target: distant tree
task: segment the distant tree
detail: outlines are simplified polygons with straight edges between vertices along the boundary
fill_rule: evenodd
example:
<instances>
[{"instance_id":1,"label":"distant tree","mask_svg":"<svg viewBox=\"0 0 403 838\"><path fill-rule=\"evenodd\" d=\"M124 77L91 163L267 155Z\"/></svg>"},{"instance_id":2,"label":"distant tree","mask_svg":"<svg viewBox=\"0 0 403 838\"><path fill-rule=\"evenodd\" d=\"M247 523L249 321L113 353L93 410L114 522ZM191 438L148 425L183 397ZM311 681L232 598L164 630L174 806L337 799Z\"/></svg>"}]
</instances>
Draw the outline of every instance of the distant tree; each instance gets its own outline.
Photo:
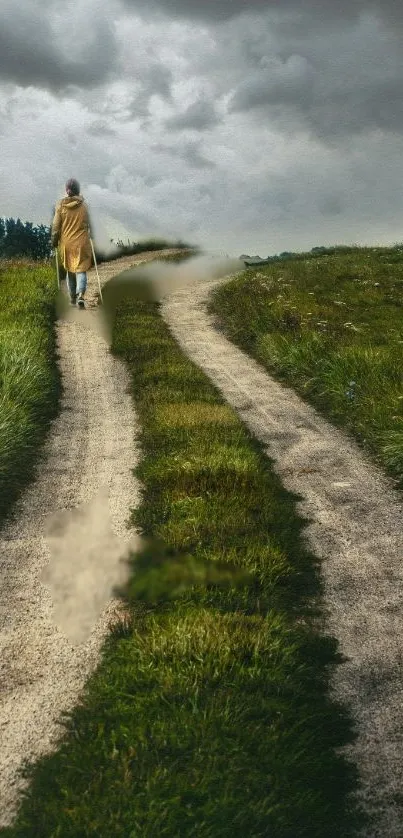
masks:
<instances>
[{"instance_id":1,"label":"distant tree","mask_svg":"<svg viewBox=\"0 0 403 838\"><path fill-rule=\"evenodd\" d=\"M0 253L1 255L3 249L4 243L4 241L6 234L5 222L3 218L0 218Z\"/></svg>"},{"instance_id":2,"label":"distant tree","mask_svg":"<svg viewBox=\"0 0 403 838\"><path fill-rule=\"evenodd\" d=\"M50 257L51 253L50 228L42 224L34 228L33 253L34 258L42 260Z\"/></svg>"}]
</instances>

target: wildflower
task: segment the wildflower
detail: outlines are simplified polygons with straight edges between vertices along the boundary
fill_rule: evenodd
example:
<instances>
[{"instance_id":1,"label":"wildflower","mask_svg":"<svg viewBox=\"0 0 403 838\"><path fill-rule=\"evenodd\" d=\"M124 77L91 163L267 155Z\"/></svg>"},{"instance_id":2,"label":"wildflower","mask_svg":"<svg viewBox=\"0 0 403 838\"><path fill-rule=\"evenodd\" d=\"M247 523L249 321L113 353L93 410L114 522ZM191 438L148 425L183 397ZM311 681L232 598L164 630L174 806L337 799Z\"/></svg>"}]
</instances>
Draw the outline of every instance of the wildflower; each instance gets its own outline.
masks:
<instances>
[{"instance_id":1,"label":"wildflower","mask_svg":"<svg viewBox=\"0 0 403 838\"><path fill-rule=\"evenodd\" d=\"M355 397L356 393L355 391L356 383L355 381L350 381L348 390L346 390L346 395L349 400L349 401L353 401Z\"/></svg>"}]
</instances>

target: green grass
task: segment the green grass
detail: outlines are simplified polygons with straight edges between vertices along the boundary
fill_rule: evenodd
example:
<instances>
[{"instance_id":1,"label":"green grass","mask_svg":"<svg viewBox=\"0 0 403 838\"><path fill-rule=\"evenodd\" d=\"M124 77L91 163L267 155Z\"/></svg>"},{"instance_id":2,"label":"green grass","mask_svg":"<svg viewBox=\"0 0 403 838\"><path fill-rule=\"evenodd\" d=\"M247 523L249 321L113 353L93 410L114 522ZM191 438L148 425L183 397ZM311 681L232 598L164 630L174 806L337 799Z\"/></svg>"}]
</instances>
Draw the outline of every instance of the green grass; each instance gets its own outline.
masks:
<instances>
[{"instance_id":1,"label":"green grass","mask_svg":"<svg viewBox=\"0 0 403 838\"><path fill-rule=\"evenodd\" d=\"M33 476L41 447L46 437L51 419L57 414L59 401L60 383L56 360L56 351L53 324L55 317L54 305L57 287L53 268L21 261L0 263L0 524L4 520L22 489Z\"/></svg>"},{"instance_id":2,"label":"green grass","mask_svg":"<svg viewBox=\"0 0 403 838\"><path fill-rule=\"evenodd\" d=\"M128 364L141 431L142 460L135 471L143 486L142 503L131 519L147 541L144 551L132 558L132 574L124 592L130 617L115 628L104 648L102 662L86 686L82 704L65 717L65 735L57 752L26 771L31 783L13 827L0 831L1 838L75 838L89 836L117 838L271 836L278 838L349 838L359 820L350 796L356 785L356 770L338 751L354 735L346 710L329 697L329 679L340 662L336 642L322 632L321 591L318 564L301 539L304 523L295 513L295 498L283 490L260 444L252 438L204 374L184 356L161 318L156 303L124 302L118 309L114 333L114 350Z\"/></svg>"},{"instance_id":3,"label":"green grass","mask_svg":"<svg viewBox=\"0 0 403 838\"><path fill-rule=\"evenodd\" d=\"M252 355L277 379L291 386L335 424L351 433L365 449L399 484L403 486L403 254L395 248L357 248L350 253L293 259L261 268L248 269L243 275L215 290L208 309L215 314L228 337Z\"/></svg>"}]
</instances>

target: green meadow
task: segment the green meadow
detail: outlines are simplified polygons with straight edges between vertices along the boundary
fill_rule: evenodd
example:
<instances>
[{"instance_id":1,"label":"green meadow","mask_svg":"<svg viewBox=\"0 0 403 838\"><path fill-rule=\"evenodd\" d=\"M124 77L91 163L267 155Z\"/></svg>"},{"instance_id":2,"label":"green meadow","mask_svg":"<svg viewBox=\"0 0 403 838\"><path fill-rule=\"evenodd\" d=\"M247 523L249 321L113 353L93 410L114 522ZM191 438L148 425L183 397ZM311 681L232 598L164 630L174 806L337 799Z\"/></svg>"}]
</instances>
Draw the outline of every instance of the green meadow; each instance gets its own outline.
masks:
<instances>
[{"instance_id":1,"label":"green meadow","mask_svg":"<svg viewBox=\"0 0 403 838\"><path fill-rule=\"evenodd\" d=\"M26 260L0 261L0 524L10 511L21 490L34 476L39 452L48 432L51 420L56 416L59 408L60 380L56 358L56 343L54 329L57 286L53 269L47 265Z\"/></svg>"},{"instance_id":2,"label":"green meadow","mask_svg":"<svg viewBox=\"0 0 403 838\"><path fill-rule=\"evenodd\" d=\"M128 616L114 627L104 646L101 662L87 683L81 703L63 719L65 732L56 752L23 769L30 781L13 826L0 831L1 838L119 836L123 838L266 836L277 838L353 838L365 821L353 800L358 781L356 768L343 754L343 746L353 740L354 730L346 709L331 698L330 679L341 662L336 639L325 634L320 565L303 540L304 521L296 514L296 498L284 490L263 450L209 380L182 352L160 315L159 304L125 300L117 308L112 349L129 369L133 400L141 428L141 463L134 468L142 486L141 505L132 512L132 523L146 540L143 551L131 557L131 575L122 595ZM274 377L295 389L334 424L345 429L400 485L403 477L402 306L403 259L399 249L358 249L347 252L292 258L244 272L215 290L209 306L230 338L257 359ZM1 271L2 395L6 418L1 479L15 497L28 473L22 465L32 462L57 408L59 388L53 332L55 281L50 268L11 264Z\"/></svg>"},{"instance_id":3,"label":"green meadow","mask_svg":"<svg viewBox=\"0 0 403 838\"><path fill-rule=\"evenodd\" d=\"M366 452L402 486L403 482L403 249L395 248L358 248L315 257L309 254L247 271L235 280L214 291L209 305L229 338L259 361L272 376L291 387L333 423L353 436Z\"/></svg>"},{"instance_id":4,"label":"green meadow","mask_svg":"<svg viewBox=\"0 0 403 838\"><path fill-rule=\"evenodd\" d=\"M303 522L295 512L295 499L280 485L260 444L251 436L208 379L180 350L160 315L158 304L123 301L117 311L112 350L127 364L131 377L133 398L140 423L142 459L135 471L143 487L141 506L132 513L132 522L147 541L141 553L132 556L132 573L123 595L129 616L114 629L105 644L101 662L87 684L82 701L65 719L65 734L56 752L24 770L30 782L13 826L0 832L1 836L157 836L272 836L286 838L352 835L361 819L351 797L357 783L357 772L339 750L355 736L347 711L329 696L330 677L340 662L336 641L323 631L320 568L302 540Z\"/></svg>"}]
</instances>

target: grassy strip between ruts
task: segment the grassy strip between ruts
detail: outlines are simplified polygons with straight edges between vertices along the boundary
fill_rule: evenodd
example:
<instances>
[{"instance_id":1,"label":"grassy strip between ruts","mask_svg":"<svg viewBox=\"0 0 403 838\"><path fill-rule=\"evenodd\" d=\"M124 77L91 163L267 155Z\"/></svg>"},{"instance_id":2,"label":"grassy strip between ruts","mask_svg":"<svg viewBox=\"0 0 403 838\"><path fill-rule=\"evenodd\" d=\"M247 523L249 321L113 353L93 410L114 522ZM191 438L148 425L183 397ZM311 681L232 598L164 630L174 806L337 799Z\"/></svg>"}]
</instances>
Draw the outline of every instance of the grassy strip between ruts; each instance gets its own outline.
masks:
<instances>
[{"instance_id":1,"label":"grassy strip between ruts","mask_svg":"<svg viewBox=\"0 0 403 838\"><path fill-rule=\"evenodd\" d=\"M55 302L57 287L53 268L22 260L0 263L0 525L22 489L33 476L39 450L46 437L50 422L56 415L59 407L60 379L56 361L56 349L53 325L55 318Z\"/></svg>"},{"instance_id":2,"label":"grassy strip between ruts","mask_svg":"<svg viewBox=\"0 0 403 838\"><path fill-rule=\"evenodd\" d=\"M247 270L244 274L214 291L209 306L229 337L263 364L270 373L293 388L339 426L345 428L403 487L403 252L395 248L357 248L350 253L293 260Z\"/></svg>"},{"instance_id":3,"label":"grassy strip between ruts","mask_svg":"<svg viewBox=\"0 0 403 838\"><path fill-rule=\"evenodd\" d=\"M143 486L142 505L133 514L133 522L150 543L133 561L133 572L125 593L131 618L115 628L105 646L102 661L86 687L82 704L65 718L66 734L57 751L27 771L31 782L14 827L0 831L2 838L78 838L86 836L117 838L272 836L276 838L345 838L353 834L358 815L349 797L356 785L356 770L337 750L352 737L349 717L329 696L329 677L339 662L335 641L321 633L320 586L317 563L301 542L302 521L295 515L294 498L282 489L259 443L252 438L203 373L183 355L160 316L157 304L132 302L119 305L114 333L114 351L126 361L131 372L133 395L141 426L142 461L135 471Z\"/></svg>"}]
</instances>

